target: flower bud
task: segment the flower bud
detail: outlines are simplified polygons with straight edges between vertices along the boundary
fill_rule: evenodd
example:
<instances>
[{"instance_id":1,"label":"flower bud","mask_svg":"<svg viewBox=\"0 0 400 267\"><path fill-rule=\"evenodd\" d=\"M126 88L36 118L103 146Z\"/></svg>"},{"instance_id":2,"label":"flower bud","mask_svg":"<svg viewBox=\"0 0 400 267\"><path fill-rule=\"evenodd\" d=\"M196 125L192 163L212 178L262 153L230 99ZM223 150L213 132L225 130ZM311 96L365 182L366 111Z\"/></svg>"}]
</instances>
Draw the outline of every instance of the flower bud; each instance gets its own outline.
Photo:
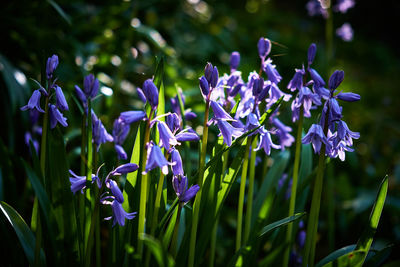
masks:
<instances>
[{"instance_id":1,"label":"flower bud","mask_svg":"<svg viewBox=\"0 0 400 267\"><path fill-rule=\"evenodd\" d=\"M232 53L230 59L230 66L231 70L236 70L238 68L240 61L240 56L239 52L235 52L237 51L233 52Z\"/></svg>"},{"instance_id":2,"label":"flower bud","mask_svg":"<svg viewBox=\"0 0 400 267\"><path fill-rule=\"evenodd\" d=\"M316 51L316 47L315 43L312 43L309 48L308 51L308 65L311 65L313 62L315 57Z\"/></svg>"},{"instance_id":3,"label":"flower bud","mask_svg":"<svg viewBox=\"0 0 400 267\"><path fill-rule=\"evenodd\" d=\"M344 71L336 70L331 76L329 80L329 89L331 90L335 90L341 83L344 79Z\"/></svg>"},{"instance_id":4,"label":"flower bud","mask_svg":"<svg viewBox=\"0 0 400 267\"><path fill-rule=\"evenodd\" d=\"M206 96L209 94L209 83L206 78L207 77L203 76L199 79L200 90L201 89L203 95Z\"/></svg>"},{"instance_id":5,"label":"flower bud","mask_svg":"<svg viewBox=\"0 0 400 267\"><path fill-rule=\"evenodd\" d=\"M271 41L266 38L261 37L258 42L257 48L258 46L258 51L260 58L264 58L270 53L271 47Z\"/></svg>"},{"instance_id":6,"label":"flower bud","mask_svg":"<svg viewBox=\"0 0 400 267\"><path fill-rule=\"evenodd\" d=\"M155 109L158 105L158 90L157 88L151 79L147 79L143 84L142 90L143 90L144 95L145 95L147 100L150 104L153 109Z\"/></svg>"}]
</instances>

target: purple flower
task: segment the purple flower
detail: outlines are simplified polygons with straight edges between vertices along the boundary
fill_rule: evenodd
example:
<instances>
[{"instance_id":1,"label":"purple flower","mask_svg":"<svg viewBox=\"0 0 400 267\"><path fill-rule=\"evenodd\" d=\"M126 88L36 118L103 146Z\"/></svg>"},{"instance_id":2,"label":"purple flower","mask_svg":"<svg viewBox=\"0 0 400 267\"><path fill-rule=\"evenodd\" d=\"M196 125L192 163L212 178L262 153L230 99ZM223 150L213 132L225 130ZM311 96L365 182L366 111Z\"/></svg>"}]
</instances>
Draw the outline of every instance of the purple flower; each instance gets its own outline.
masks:
<instances>
[{"instance_id":1,"label":"purple flower","mask_svg":"<svg viewBox=\"0 0 400 267\"><path fill-rule=\"evenodd\" d=\"M52 78L53 74L59 63L58 57L57 55L53 55L47 59L46 68L46 75L48 80L50 80Z\"/></svg>"},{"instance_id":2,"label":"purple flower","mask_svg":"<svg viewBox=\"0 0 400 267\"><path fill-rule=\"evenodd\" d=\"M297 89L300 90L303 86L303 78L306 73L305 72L304 67L301 69L296 69L295 75L293 77L290 81L287 87L289 89L293 92L294 91Z\"/></svg>"},{"instance_id":3,"label":"purple flower","mask_svg":"<svg viewBox=\"0 0 400 267\"><path fill-rule=\"evenodd\" d=\"M295 140L293 136L288 132L292 132L292 128L285 125L277 118L276 117L272 119L273 126L274 125L277 129L276 134L279 140L280 145L283 150L284 148L285 147L290 147Z\"/></svg>"},{"instance_id":4,"label":"purple flower","mask_svg":"<svg viewBox=\"0 0 400 267\"><path fill-rule=\"evenodd\" d=\"M282 78L278 72L275 67L275 65L272 65L272 60L268 58L264 63L263 65L263 69L264 71L267 75L269 80L273 83L278 84L281 80Z\"/></svg>"},{"instance_id":5,"label":"purple flower","mask_svg":"<svg viewBox=\"0 0 400 267\"><path fill-rule=\"evenodd\" d=\"M215 88L216 88L218 82L219 76L218 70L216 66L214 66L212 73L212 74L210 82L210 87Z\"/></svg>"},{"instance_id":6,"label":"purple flower","mask_svg":"<svg viewBox=\"0 0 400 267\"><path fill-rule=\"evenodd\" d=\"M39 146L40 148L39 142L33 138L30 132L26 132L24 136L25 143L29 148L31 155L33 154L31 153L36 153L38 156L39 150ZM33 145L35 151L31 151L30 142L31 140Z\"/></svg>"},{"instance_id":7,"label":"purple flower","mask_svg":"<svg viewBox=\"0 0 400 267\"><path fill-rule=\"evenodd\" d=\"M40 101L41 95L40 90L35 90L32 94L32 95L29 100L27 105L26 105L22 107L21 108L22 111L29 110L27 109L31 110L35 109L40 112L44 113L44 111L40 106Z\"/></svg>"},{"instance_id":8,"label":"purple flower","mask_svg":"<svg viewBox=\"0 0 400 267\"><path fill-rule=\"evenodd\" d=\"M179 142L192 141L199 141L200 139L200 138L193 129L190 128L186 128L186 129L178 133L175 137Z\"/></svg>"},{"instance_id":9,"label":"purple flower","mask_svg":"<svg viewBox=\"0 0 400 267\"><path fill-rule=\"evenodd\" d=\"M189 121L195 119L197 116L198 115L191 111L185 111L185 120Z\"/></svg>"},{"instance_id":10,"label":"purple flower","mask_svg":"<svg viewBox=\"0 0 400 267\"><path fill-rule=\"evenodd\" d=\"M291 99L292 95L282 92L275 83L270 83L268 86L270 94L269 98L267 100L268 103L271 104L275 103L282 95L283 97L283 101L287 102L288 101Z\"/></svg>"},{"instance_id":11,"label":"purple flower","mask_svg":"<svg viewBox=\"0 0 400 267\"><path fill-rule=\"evenodd\" d=\"M122 204L124 202L124 198L122 193L117 184L114 180L108 179L107 183L107 187L110 188L112 194L118 202Z\"/></svg>"},{"instance_id":12,"label":"purple flower","mask_svg":"<svg viewBox=\"0 0 400 267\"><path fill-rule=\"evenodd\" d=\"M309 67L313 62L316 54L316 45L317 44L313 43L309 46L308 53L308 63Z\"/></svg>"},{"instance_id":13,"label":"purple flower","mask_svg":"<svg viewBox=\"0 0 400 267\"><path fill-rule=\"evenodd\" d=\"M113 141L113 137L109 134L102 123L100 119L98 119L96 115L92 109L92 137L93 141L97 146L97 152L102 144L107 142L111 142Z\"/></svg>"},{"instance_id":14,"label":"purple flower","mask_svg":"<svg viewBox=\"0 0 400 267\"><path fill-rule=\"evenodd\" d=\"M171 152L171 160L173 165L171 165L173 175L184 175L184 173L182 165L182 160L179 151L174 148L173 148Z\"/></svg>"},{"instance_id":15,"label":"purple flower","mask_svg":"<svg viewBox=\"0 0 400 267\"><path fill-rule=\"evenodd\" d=\"M249 131L259 126L260 125L258 116L254 113L249 113L246 119L246 123L245 127L246 131ZM256 132L252 133L255 134L256 134Z\"/></svg>"},{"instance_id":16,"label":"purple flower","mask_svg":"<svg viewBox=\"0 0 400 267\"><path fill-rule=\"evenodd\" d=\"M62 90L59 86L55 85L56 101L56 106L62 111L68 110L69 108Z\"/></svg>"},{"instance_id":17,"label":"purple flower","mask_svg":"<svg viewBox=\"0 0 400 267\"><path fill-rule=\"evenodd\" d=\"M169 128L165 122L161 121L157 121L157 124L160 137L160 146L161 146L168 150L170 147L171 146L175 146L180 144L177 140L174 135Z\"/></svg>"},{"instance_id":18,"label":"purple flower","mask_svg":"<svg viewBox=\"0 0 400 267\"><path fill-rule=\"evenodd\" d=\"M125 123L119 118L114 121L112 134L115 143L120 145L124 142L128 135L130 130L130 125Z\"/></svg>"},{"instance_id":19,"label":"purple flower","mask_svg":"<svg viewBox=\"0 0 400 267\"><path fill-rule=\"evenodd\" d=\"M360 133L351 131L345 122L341 120L340 119L337 125L337 137L341 140L343 140L346 145L351 146L353 143L352 139L359 139L360 135Z\"/></svg>"},{"instance_id":20,"label":"purple flower","mask_svg":"<svg viewBox=\"0 0 400 267\"><path fill-rule=\"evenodd\" d=\"M205 76L201 76L203 77L199 78L199 84L201 91L203 95L203 97L204 97L208 96L210 88L209 90L209 83L206 78Z\"/></svg>"},{"instance_id":21,"label":"purple flower","mask_svg":"<svg viewBox=\"0 0 400 267\"><path fill-rule=\"evenodd\" d=\"M338 70L336 70L331 76L328 83L330 91L331 90L335 90L341 83L344 79L344 71Z\"/></svg>"},{"instance_id":22,"label":"purple flower","mask_svg":"<svg viewBox=\"0 0 400 267\"><path fill-rule=\"evenodd\" d=\"M308 132L302 139L302 143L305 144L312 143L313 148L315 152L315 153L319 153L321 148L322 143L324 143L328 149L329 147L330 149L330 144L327 138L323 132L323 131L322 127L318 124L312 124Z\"/></svg>"},{"instance_id":23,"label":"purple flower","mask_svg":"<svg viewBox=\"0 0 400 267\"><path fill-rule=\"evenodd\" d=\"M122 122L126 124L130 124L138 121L143 120L146 118L146 113L143 111L126 111L121 113L119 118L120 118Z\"/></svg>"},{"instance_id":24,"label":"purple flower","mask_svg":"<svg viewBox=\"0 0 400 267\"><path fill-rule=\"evenodd\" d=\"M204 75L206 79L208 82L209 83L211 82L213 70L214 69L213 65L209 62L208 62L205 67L204 74L206 75Z\"/></svg>"},{"instance_id":25,"label":"purple flower","mask_svg":"<svg viewBox=\"0 0 400 267\"><path fill-rule=\"evenodd\" d=\"M146 98L146 97L142 89L138 87L137 88L137 92L140 99L145 105L147 101Z\"/></svg>"},{"instance_id":26,"label":"purple flower","mask_svg":"<svg viewBox=\"0 0 400 267\"><path fill-rule=\"evenodd\" d=\"M346 13L348 10L349 9L355 6L355 1L353 0L338 0L336 4L333 8L333 11L337 12Z\"/></svg>"},{"instance_id":27,"label":"purple flower","mask_svg":"<svg viewBox=\"0 0 400 267\"><path fill-rule=\"evenodd\" d=\"M137 170L139 168L137 164L133 163L127 163L119 166L114 170L110 173L110 174L114 176L119 175L121 175L133 172Z\"/></svg>"},{"instance_id":28,"label":"purple flower","mask_svg":"<svg viewBox=\"0 0 400 267\"><path fill-rule=\"evenodd\" d=\"M121 146L117 144L114 145L114 149L115 149L117 153L118 159L126 160L127 159L127 155L125 151L122 146Z\"/></svg>"},{"instance_id":29,"label":"purple flower","mask_svg":"<svg viewBox=\"0 0 400 267\"><path fill-rule=\"evenodd\" d=\"M329 152L329 156L332 158L340 157L338 158L342 161L346 160L345 159L345 151L352 152L355 150L351 148L343 141L340 141L337 145L337 146L331 148Z\"/></svg>"},{"instance_id":30,"label":"purple flower","mask_svg":"<svg viewBox=\"0 0 400 267\"><path fill-rule=\"evenodd\" d=\"M341 27L336 30L336 35L342 39L343 41L348 42L352 41L353 39L354 32L350 24L348 23L344 23Z\"/></svg>"},{"instance_id":31,"label":"purple flower","mask_svg":"<svg viewBox=\"0 0 400 267\"><path fill-rule=\"evenodd\" d=\"M297 236L297 242L300 248L303 248L305 244L306 236L306 231L304 230L300 230Z\"/></svg>"},{"instance_id":32,"label":"purple flower","mask_svg":"<svg viewBox=\"0 0 400 267\"><path fill-rule=\"evenodd\" d=\"M112 202L107 202L109 201L102 200L102 203L111 205L113 215L109 217L104 218L104 220L108 220L113 219L113 228L117 222L120 226L124 226L125 224L125 218L127 219L131 219L135 218L136 212L128 213L124 210L121 203L117 201L113 200Z\"/></svg>"},{"instance_id":33,"label":"purple flower","mask_svg":"<svg viewBox=\"0 0 400 267\"><path fill-rule=\"evenodd\" d=\"M191 200L191 199L195 197L200 188L198 185L194 185L188 189L188 182L186 176L180 176L174 175L172 179L172 184L175 192L180 202L185 203Z\"/></svg>"},{"instance_id":34,"label":"purple flower","mask_svg":"<svg viewBox=\"0 0 400 267\"><path fill-rule=\"evenodd\" d=\"M308 68L308 70L312 80L313 80L315 88L316 87L324 87L325 85L325 83L321 76L319 75L317 71L312 68Z\"/></svg>"},{"instance_id":35,"label":"purple flower","mask_svg":"<svg viewBox=\"0 0 400 267\"><path fill-rule=\"evenodd\" d=\"M55 105L51 104L49 104L50 125L51 129L55 128L57 124L58 121L62 126L67 127L68 125L67 120L63 115L56 107Z\"/></svg>"},{"instance_id":36,"label":"purple flower","mask_svg":"<svg viewBox=\"0 0 400 267\"><path fill-rule=\"evenodd\" d=\"M214 114L214 118L220 120L233 120L233 118L216 102L211 100L210 105L213 110Z\"/></svg>"},{"instance_id":37,"label":"purple flower","mask_svg":"<svg viewBox=\"0 0 400 267\"><path fill-rule=\"evenodd\" d=\"M360 100L360 95L351 92L345 93L340 92L340 93L336 95L336 99L337 98L344 101L350 102L354 102Z\"/></svg>"},{"instance_id":38,"label":"purple flower","mask_svg":"<svg viewBox=\"0 0 400 267\"><path fill-rule=\"evenodd\" d=\"M157 108L158 104L158 98L159 98L158 94L158 90L154 83L152 79L147 79L143 84L142 89L145 96L150 105L153 109Z\"/></svg>"},{"instance_id":39,"label":"purple flower","mask_svg":"<svg viewBox=\"0 0 400 267\"><path fill-rule=\"evenodd\" d=\"M319 0L311 0L307 2L306 7L309 16L312 16L321 15L325 18L329 17L328 16L328 13L326 9L323 8Z\"/></svg>"},{"instance_id":40,"label":"purple flower","mask_svg":"<svg viewBox=\"0 0 400 267\"><path fill-rule=\"evenodd\" d=\"M231 146L232 142L232 136L236 138L237 137L241 136L243 133L241 129L235 128L232 126L227 122L223 120L217 120L217 125L223 137L224 143L228 145L226 146Z\"/></svg>"},{"instance_id":41,"label":"purple flower","mask_svg":"<svg viewBox=\"0 0 400 267\"><path fill-rule=\"evenodd\" d=\"M166 124L167 124L169 129L174 133L178 131L181 127L181 120L178 114L176 113L172 113L166 116Z\"/></svg>"},{"instance_id":42,"label":"purple flower","mask_svg":"<svg viewBox=\"0 0 400 267\"><path fill-rule=\"evenodd\" d=\"M72 170L69 170L69 173L73 176L69 178L71 185L71 190L74 194L78 191L80 190L83 195L83 189L86 188L86 176L79 176L75 174Z\"/></svg>"},{"instance_id":43,"label":"purple flower","mask_svg":"<svg viewBox=\"0 0 400 267\"><path fill-rule=\"evenodd\" d=\"M271 50L271 43L269 39L262 37L261 37L258 42L257 46L259 55L261 59L265 59L267 57Z\"/></svg>"},{"instance_id":44,"label":"purple flower","mask_svg":"<svg viewBox=\"0 0 400 267\"><path fill-rule=\"evenodd\" d=\"M240 56L239 52L235 52L237 51L233 52L232 53L230 59L230 65L231 71L236 70L238 68L240 61Z\"/></svg>"},{"instance_id":45,"label":"purple flower","mask_svg":"<svg viewBox=\"0 0 400 267\"><path fill-rule=\"evenodd\" d=\"M272 142L271 136L269 132L263 127L261 127L258 131L260 135L260 139L257 148L254 150L256 151L260 150L262 147L267 155L270 155L271 151L271 147L275 149L279 149L282 147L279 145L277 145Z\"/></svg>"},{"instance_id":46,"label":"purple flower","mask_svg":"<svg viewBox=\"0 0 400 267\"><path fill-rule=\"evenodd\" d=\"M168 174L168 165L171 165L165 158L160 148L152 142L150 142L147 149L147 155L146 166L145 170L142 174L146 174L150 171L158 167L161 168L162 172L164 175Z\"/></svg>"},{"instance_id":47,"label":"purple flower","mask_svg":"<svg viewBox=\"0 0 400 267\"><path fill-rule=\"evenodd\" d=\"M84 77L84 93L86 97L86 98L90 98L92 99L97 95L99 88L99 83L98 79L95 78L93 74L90 74Z\"/></svg>"},{"instance_id":48,"label":"purple flower","mask_svg":"<svg viewBox=\"0 0 400 267\"><path fill-rule=\"evenodd\" d=\"M296 103L297 103L297 107L300 108L300 106L303 106L304 110L304 116L307 117L311 117L310 109L312 108L313 104L317 105L317 106L321 105L321 101L319 95L317 94L312 93L312 91L307 87L302 87L299 93Z\"/></svg>"}]
</instances>

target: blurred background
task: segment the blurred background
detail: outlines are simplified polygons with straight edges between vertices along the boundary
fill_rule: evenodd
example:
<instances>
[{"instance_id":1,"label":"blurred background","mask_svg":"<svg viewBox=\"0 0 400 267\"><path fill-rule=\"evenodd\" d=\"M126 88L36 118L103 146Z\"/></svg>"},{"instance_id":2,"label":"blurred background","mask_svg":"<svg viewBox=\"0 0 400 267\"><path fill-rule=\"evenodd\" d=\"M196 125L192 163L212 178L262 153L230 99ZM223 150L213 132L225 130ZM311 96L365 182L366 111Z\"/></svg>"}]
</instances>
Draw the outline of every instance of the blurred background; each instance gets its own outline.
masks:
<instances>
[{"instance_id":1,"label":"blurred background","mask_svg":"<svg viewBox=\"0 0 400 267\"><path fill-rule=\"evenodd\" d=\"M81 120L74 93L74 84L82 86L84 74L94 73L101 83L101 97L96 100L95 109L109 131L120 112L143 107L135 91L145 80L154 74L156 57L163 57L165 61L164 85L167 97L175 97L177 84L183 90L187 107L191 107L199 116L192 123L193 128L201 125L203 108L198 82L206 63L211 62L218 67L221 74L229 71L229 57L233 50L241 53L240 69L245 79L250 71L260 69L256 43L261 36L269 38L273 43L271 55L283 79L279 88L288 93L286 86L297 68L306 63L308 46L313 42L317 44L317 54L314 66L326 80L335 69L345 70L345 79L340 89L361 94L361 102L343 105L345 118L351 130L360 132L362 137L354 142L355 153L347 153L345 163L335 159L328 172L332 182L334 205L334 229L331 235L322 234L318 257L326 256L333 249L355 243L362 231L360 221L366 222L380 183L386 173L390 176L388 197L377 233L374 245L378 249L392 243L398 244L400 240L400 117L399 107L400 61L398 18L400 2L391 0L379 4L375 1L355 1L355 5L345 13L335 12L333 16L333 31L349 22L353 31L352 40L344 40L334 33L333 44L333 58L330 66L326 64L325 20L321 15L310 16L306 1L270 0L204 0L91 1L49 0L45 1L18 0L0 2L0 29L3 35L0 45L1 130L0 135L0 200L6 201L28 220L32 207L33 193L18 162L19 157L29 160L29 150L24 141L24 135L29 130L36 137L27 112L21 112L20 107L26 104L32 92L37 86L31 78L41 81L47 57L57 53L60 61L57 71L58 83L63 89L71 110L65 114L71 126L62 130L67 140L69 164L79 166L79 134L77 130ZM105 159L116 160L112 144L107 144L101 149ZM281 110L284 123L291 125L289 107ZM321 233L327 232L326 211L322 208ZM7 221L0 215L1 234L5 232ZM224 241L220 241L221 249L216 256L224 254ZM126 144L128 155L132 146L129 140ZM211 132L210 138L216 139L216 132ZM14 239L18 243L12 232L6 236Z\"/></svg>"}]
</instances>

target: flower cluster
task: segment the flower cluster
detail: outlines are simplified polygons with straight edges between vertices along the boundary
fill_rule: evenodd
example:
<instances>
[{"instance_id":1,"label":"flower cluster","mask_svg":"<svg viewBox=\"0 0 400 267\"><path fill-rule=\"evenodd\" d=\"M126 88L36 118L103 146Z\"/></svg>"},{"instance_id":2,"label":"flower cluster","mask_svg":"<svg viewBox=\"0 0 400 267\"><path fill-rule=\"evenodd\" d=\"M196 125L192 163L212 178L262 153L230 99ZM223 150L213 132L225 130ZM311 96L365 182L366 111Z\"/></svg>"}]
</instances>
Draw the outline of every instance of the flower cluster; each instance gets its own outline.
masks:
<instances>
[{"instance_id":1,"label":"flower cluster","mask_svg":"<svg viewBox=\"0 0 400 267\"><path fill-rule=\"evenodd\" d=\"M53 79L54 72L59 64L58 55L49 56L46 66L47 90L39 83L39 89L35 90L29 100L27 105L21 107L21 111L30 110L31 119L36 122L40 113L46 113L41 107L41 98L42 94L46 99L46 102L48 106L48 109L51 129L55 128L58 122L59 123L66 128L68 126L67 119L63 116L62 112L70 109L69 108L62 90L61 87L56 84L57 79ZM55 104L52 104L50 101L53 95L55 95ZM29 139L29 135L25 138Z\"/></svg>"},{"instance_id":2,"label":"flower cluster","mask_svg":"<svg viewBox=\"0 0 400 267\"><path fill-rule=\"evenodd\" d=\"M112 216L104 218L106 220L113 219L113 227L117 222L120 226L124 226L125 222L125 218L128 219L133 219L137 212L129 213L124 210L122 206L124 199L123 195L116 181L111 179L113 177L118 176L136 171L138 169L138 165L131 163L127 163L116 168L110 172L108 174L104 180L99 178L99 172L102 166L100 166L96 173L97 174L92 174L92 184L96 182L99 189L103 192L100 196L99 200L101 204L107 205L111 205L112 211ZM79 176L75 174L72 170L70 170L71 178L70 176L71 190L74 194L79 191L83 194L85 189L90 183L86 180L86 176Z\"/></svg>"}]
</instances>

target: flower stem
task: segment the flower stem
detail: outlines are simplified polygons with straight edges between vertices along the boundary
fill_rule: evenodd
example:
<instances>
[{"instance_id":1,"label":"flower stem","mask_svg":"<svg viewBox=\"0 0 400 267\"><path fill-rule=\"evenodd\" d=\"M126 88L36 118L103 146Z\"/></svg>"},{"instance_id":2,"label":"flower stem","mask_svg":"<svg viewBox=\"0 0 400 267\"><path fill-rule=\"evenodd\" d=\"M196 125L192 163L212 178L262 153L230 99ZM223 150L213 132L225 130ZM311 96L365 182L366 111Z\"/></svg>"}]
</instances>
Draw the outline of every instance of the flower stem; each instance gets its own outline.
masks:
<instances>
[{"instance_id":1,"label":"flower stem","mask_svg":"<svg viewBox=\"0 0 400 267\"><path fill-rule=\"evenodd\" d=\"M178 211L174 228L174 230L170 247L170 252L174 258L175 257L176 257L177 250L178 236L180 220L181 212L182 208L182 204L180 203L178 207Z\"/></svg>"},{"instance_id":2,"label":"flower stem","mask_svg":"<svg viewBox=\"0 0 400 267\"><path fill-rule=\"evenodd\" d=\"M148 175L143 173L146 167L147 153L147 144L150 139L150 125L151 119L154 111L153 108L150 112L149 117L146 124L144 140L143 147L142 155L141 170L142 174L141 185L139 210L138 227L138 253L142 258L143 250L143 242L141 236L145 233L145 228L146 208L148 196Z\"/></svg>"},{"instance_id":3,"label":"flower stem","mask_svg":"<svg viewBox=\"0 0 400 267\"><path fill-rule=\"evenodd\" d=\"M302 141L301 143L302 135L303 122L304 114L304 110L302 105L300 111L298 125L296 141L295 156L293 170L293 176L290 199L289 207L289 211L288 215L289 217L294 215L295 209L297 190L298 178L299 174L299 170L301 151ZM287 228L286 241L286 248L284 256L284 262L283 266L288 266L289 262L290 251L293 232L293 223L289 223Z\"/></svg>"},{"instance_id":4,"label":"flower stem","mask_svg":"<svg viewBox=\"0 0 400 267\"><path fill-rule=\"evenodd\" d=\"M242 227L243 215L243 211L245 192L246 183L248 166L249 157L249 153L251 141L251 137L247 137L247 141L244 158L241 177L239 196L238 208L237 221L236 243L236 245L235 251L237 251L241 248L242 242Z\"/></svg>"},{"instance_id":5,"label":"flower stem","mask_svg":"<svg viewBox=\"0 0 400 267\"><path fill-rule=\"evenodd\" d=\"M204 176L205 166L206 153L208 137L208 120L210 103L208 98L206 101L203 129L201 152L199 164L199 169L198 184L200 188L195 198L195 201L193 207L193 215L191 233L190 239L189 252L188 267L193 267L194 265L195 250L197 230L200 209L200 205L202 193L202 188Z\"/></svg>"},{"instance_id":6,"label":"flower stem","mask_svg":"<svg viewBox=\"0 0 400 267\"><path fill-rule=\"evenodd\" d=\"M254 186L256 159L256 151L254 151L254 149L257 145L257 140L256 138L252 138L253 140L251 146L250 164L249 167L250 167L249 172L249 181L248 190L247 203L246 210L245 225L243 243L246 243L249 237L250 233L251 223L253 199Z\"/></svg>"}]
</instances>

